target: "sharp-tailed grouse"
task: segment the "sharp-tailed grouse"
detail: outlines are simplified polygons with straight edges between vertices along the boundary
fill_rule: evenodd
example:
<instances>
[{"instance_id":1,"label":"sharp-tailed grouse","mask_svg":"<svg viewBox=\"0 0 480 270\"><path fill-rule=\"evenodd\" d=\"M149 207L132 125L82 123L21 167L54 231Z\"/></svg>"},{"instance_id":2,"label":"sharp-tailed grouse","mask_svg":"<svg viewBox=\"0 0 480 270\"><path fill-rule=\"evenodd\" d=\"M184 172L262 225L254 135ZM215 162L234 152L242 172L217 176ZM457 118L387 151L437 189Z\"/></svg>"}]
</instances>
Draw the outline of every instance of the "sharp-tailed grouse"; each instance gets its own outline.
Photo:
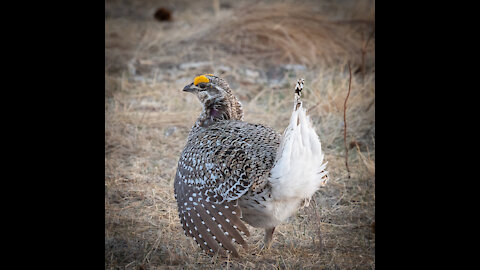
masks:
<instances>
[{"instance_id":1,"label":"sharp-tailed grouse","mask_svg":"<svg viewBox=\"0 0 480 270\"><path fill-rule=\"evenodd\" d=\"M239 243L245 248L249 247L240 233L249 236L249 232L243 221L253 226L265 229L265 246L270 247L275 226L284 221L298 209L302 201L310 198L328 179L319 139L300 101L303 79L298 81L296 86L293 112L288 126L282 135L266 126L244 122L242 105L234 95L226 81L209 73L195 78L193 83L186 85L183 91L194 93L203 105L203 110L189 133L186 145L179 159L174 185L180 220L186 235L193 237L199 246L209 254L218 253L225 255L225 250L238 257L234 242Z\"/></svg>"}]
</instances>

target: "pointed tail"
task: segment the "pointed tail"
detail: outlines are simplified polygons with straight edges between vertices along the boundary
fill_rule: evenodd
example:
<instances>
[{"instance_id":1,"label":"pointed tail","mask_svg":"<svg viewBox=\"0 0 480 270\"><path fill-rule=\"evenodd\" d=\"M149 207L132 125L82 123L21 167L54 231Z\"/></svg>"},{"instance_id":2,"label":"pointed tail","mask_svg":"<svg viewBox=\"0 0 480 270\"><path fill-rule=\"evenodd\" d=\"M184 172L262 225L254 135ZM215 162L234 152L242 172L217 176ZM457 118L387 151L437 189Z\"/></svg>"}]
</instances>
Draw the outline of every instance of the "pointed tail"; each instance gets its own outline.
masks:
<instances>
[{"instance_id":1,"label":"pointed tail","mask_svg":"<svg viewBox=\"0 0 480 270\"><path fill-rule=\"evenodd\" d=\"M328 179L328 173L326 170L326 163L323 163L324 154L322 151L320 141L311 122L304 109L300 98L304 80L299 79L295 88L295 98L293 112L288 126L285 130L278 150L275 164L271 171L272 195L276 200L300 200L310 198L321 186L325 185Z\"/></svg>"}]
</instances>

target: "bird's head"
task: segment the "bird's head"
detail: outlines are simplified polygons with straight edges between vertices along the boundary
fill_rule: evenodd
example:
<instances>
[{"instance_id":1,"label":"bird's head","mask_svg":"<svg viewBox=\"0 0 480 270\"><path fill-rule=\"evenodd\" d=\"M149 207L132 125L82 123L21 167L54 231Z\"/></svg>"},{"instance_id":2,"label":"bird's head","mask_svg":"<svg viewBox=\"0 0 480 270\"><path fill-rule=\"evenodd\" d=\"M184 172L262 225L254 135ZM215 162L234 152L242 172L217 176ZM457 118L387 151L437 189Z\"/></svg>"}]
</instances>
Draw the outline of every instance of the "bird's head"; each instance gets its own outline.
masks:
<instances>
[{"instance_id":1,"label":"bird's head","mask_svg":"<svg viewBox=\"0 0 480 270\"><path fill-rule=\"evenodd\" d=\"M190 92L196 95L204 105L207 100L218 98L226 97L232 94L229 86L227 82L223 79L213 75L214 74L206 74L195 77L193 82L189 84L184 87L183 91Z\"/></svg>"},{"instance_id":2,"label":"bird's head","mask_svg":"<svg viewBox=\"0 0 480 270\"><path fill-rule=\"evenodd\" d=\"M206 74L195 77L193 82L187 85L183 89L183 91L195 94L203 105L204 111L200 117L209 120L217 120L221 119L226 120L230 119L241 120L243 119L243 112L241 104L233 94L227 82L223 79L211 74Z\"/></svg>"}]
</instances>

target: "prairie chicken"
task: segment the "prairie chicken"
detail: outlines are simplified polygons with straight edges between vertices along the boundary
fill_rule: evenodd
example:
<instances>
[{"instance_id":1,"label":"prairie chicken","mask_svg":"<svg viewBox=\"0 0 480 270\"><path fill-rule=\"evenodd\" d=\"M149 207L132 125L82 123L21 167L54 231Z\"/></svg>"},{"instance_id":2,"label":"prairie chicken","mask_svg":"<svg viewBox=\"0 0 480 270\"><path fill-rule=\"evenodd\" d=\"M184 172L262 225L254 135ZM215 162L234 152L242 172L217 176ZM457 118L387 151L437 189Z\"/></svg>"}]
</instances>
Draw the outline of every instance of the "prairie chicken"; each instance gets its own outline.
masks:
<instances>
[{"instance_id":1,"label":"prairie chicken","mask_svg":"<svg viewBox=\"0 0 480 270\"><path fill-rule=\"evenodd\" d=\"M293 112L288 126L282 135L266 126L244 122L242 105L234 95L226 81L210 73L195 78L193 82L182 90L195 94L203 105L203 110L189 133L186 145L179 159L174 185L180 220L186 235L194 238L198 245L208 254L219 253L226 256L225 250L239 258L234 242L240 244L247 250L248 246L241 234L249 236L249 232L243 221L253 226L265 229L265 247L270 247L275 227L297 211L302 201L310 198L326 182L328 178L319 139L302 106L300 96L303 85L303 79L297 82Z\"/></svg>"}]
</instances>

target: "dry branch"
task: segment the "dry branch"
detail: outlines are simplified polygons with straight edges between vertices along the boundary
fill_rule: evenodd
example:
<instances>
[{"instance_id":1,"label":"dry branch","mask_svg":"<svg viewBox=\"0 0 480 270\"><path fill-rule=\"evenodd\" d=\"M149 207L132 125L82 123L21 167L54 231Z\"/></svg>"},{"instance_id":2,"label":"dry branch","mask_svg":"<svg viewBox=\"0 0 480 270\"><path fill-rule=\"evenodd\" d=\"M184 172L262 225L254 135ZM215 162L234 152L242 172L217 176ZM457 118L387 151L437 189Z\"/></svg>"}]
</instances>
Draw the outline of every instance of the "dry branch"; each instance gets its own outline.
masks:
<instances>
[{"instance_id":1,"label":"dry branch","mask_svg":"<svg viewBox=\"0 0 480 270\"><path fill-rule=\"evenodd\" d=\"M347 95L345 99L344 106L344 142L346 151L345 158L345 164L347 169L348 177L349 179L350 177L350 172L348 164L348 149L346 140L347 126L346 116L347 102L349 96L351 91L351 85L352 75L350 63L348 63L349 73L349 86Z\"/></svg>"},{"instance_id":2,"label":"dry branch","mask_svg":"<svg viewBox=\"0 0 480 270\"><path fill-rule=\"evenodd\" d=\"M367 48L369 43L373 36L375 32L375 28L373 28L373 29L366 42L366 43L363 44L361 52L362 52L361 66L362 76L362 81L366 80L365 79L365 59L367 51ZM363 38L363 31L362 33L362 40Z\"/></svg>"},{"instance_id":3,"label":"dry branch","mask_svg":"<svg viewBox=\"0 0 480 270\"><path fill-rule=\"evenodd\" d=\"M312 197L313 203L312 205L315 216L315 217L317 224L316 236L317 236L319 240L318 245L315 245L315 234L313 237L313 243L316 249L317 247L320 252L322 252L324 251L324 245L322 236L321 231L321 220L320 216L317 211L318 206L316 201L315 198Z\"/></svg>"}]
</instances>

